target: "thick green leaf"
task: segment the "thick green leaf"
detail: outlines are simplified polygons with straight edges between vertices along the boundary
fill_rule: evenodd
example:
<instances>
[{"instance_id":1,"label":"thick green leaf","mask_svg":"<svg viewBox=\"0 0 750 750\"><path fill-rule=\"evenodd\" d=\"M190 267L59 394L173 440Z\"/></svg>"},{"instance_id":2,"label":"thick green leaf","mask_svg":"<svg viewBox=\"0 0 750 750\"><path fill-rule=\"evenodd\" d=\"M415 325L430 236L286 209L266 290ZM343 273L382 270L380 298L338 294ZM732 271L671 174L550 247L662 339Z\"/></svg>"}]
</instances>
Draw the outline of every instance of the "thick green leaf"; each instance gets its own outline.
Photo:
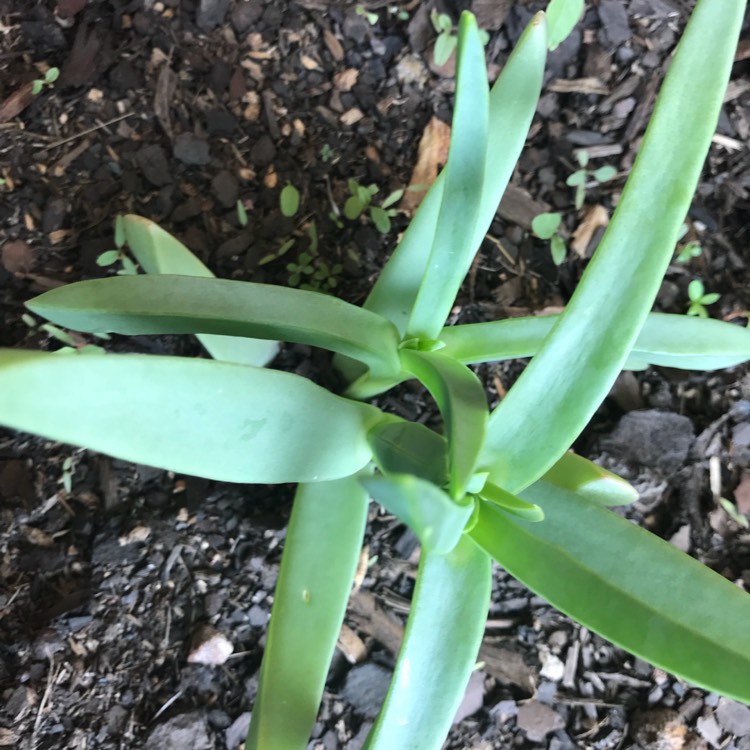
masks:
<instances>
[{"instance_id":1,"label":"thick green leaf","mask_svg":"<svg viewBox=\"0 0 750 750\"><path fill-rule=\"evenodd\" d=\"M407 336L432 340L438 335L453 304L457 293L476 253L476 247L466 242L478 218L484 186L484 175L488 138L489 110L489 94L484 53L475 17L469 12L461 14L458 30L456 89L451 141L445 170L445 181L428 263L407 326Z\"/></svg>"},{"instance_id":2,"label":"thick green leaf","mask_svg":"<svg viewBox=\"0 0 750 750\"><path fill-rule=\"evenodd\" d=\"M650 313L636 339L631 356L633 363L637 362L643 367L649 364L682 369L710 370L734 366L750 359L750 330L745 327L716 320L661 313ZM535 356L560 315L514 318L491 322L445 327L439 336L445 346L440 352L465 364L471 364Z\"/></svg>"},{"instance_id":3,"label":"thick green leaf","mask_svg":"<svg viewBox=\"0 0 750 750\"><path fill-rule=\"evenodd\" d=\"M129 248L147 274L176 274L203 277L215 276L189 249L152 221L136 215L126 215L122 221L122 230ZM263 366L269 363L276 356L279 342L210 335L199 335L198 339L213 358L224 361Z\"/></svg>"},{"instance_id":4,"label":"thick green leaf","mask_svg":"<svg viewBox=\"0 0 750 750\"><path fill-rule=\"evenodd\" d=\"M211 360L135 355L61 355L0 349L0 425L99 451L129 461L223 481L266 483L328 480L347 476L363 468L372 457L366 434L383 416L377 408L340 398L296 375Z\"/></svg>"},{"instance_id":5,"label":"thick green leaf","mask_svg":"<svg viewBox=\"0 0 750 750\"><path fill-rule=\"evenodd\" d=\"M549 26L549 49L554 50L567 38L583 14L584 6L584 0L551 0L546 12Z\"/></svg>"},{"instance_id":6,"label":"thick green leaf","mask_svg":"<svg viewBox=\"0 0 750 750\"><path fill-rule=\"evenodd\" d=\"M398 351L399 335L393 324L377 315L328 295L271 285L211 278L163 275L153 276L118 277L80 282L50 290L26 304L30 310L59 324L79 331L130 334L199 333L279 339L318 346L346 354L368 365L375 374L398 374L400 370Z\"/></svg>"},{"instance_id":7,"label":"thick green leaf","mask_svg":"<svg viewBox=\"0 0 750 750\"><path fill-rule=\"evenodd\" d=\"M447 442L445 438L421 424L399 420L392 422L385 421L375 426L368 434L368 440L373 452L373 459L383 474L409 474L441 487L448 484L448 463Z\"/></svg>"},{"instance_id":8,"label":"thick green leaf","mask_svg":"<svg viewBox=\"0 0 750 750\"><path fill-rule=\"evenodd\" d=\"M464 498L460 504L454 501L440 489L431 483L411 475L392 475L387 476L367 477L360 480L371 496L410 528L418 538L424 550L436 554L446 554L455 547L474 509L474 501L470 498Z\"/></svg>"},{"instance_id":9,"label":"thick green leaf","mask_svg":"<svg viewBox=\"0 0 750 750\"><path fill-rule=\"evenodd\" d=\"M546 24L543 14L537 14L526 29L490 92L489 132L479 213L472 225L466 223L465 243L476 252L490 225L525 142L540 93L546 58ZM364 307L389 318L403 334L428 265L441 207L446 176L444 170L429 190L403 237L369 295Z\"/></svg>"},{"instance_id":10,"label":"thick green leaf","mask_svg":"<svg viewBox=\"0 0 750 750\"><path fill-rule=\"evenodd\" d=\"M449 453L450 492L454 499L460 498L466 491L466 487L474 472L484 440L488 415L486 396L483 386L471 370L438 352L422 352L403 348L401 358L403 368L417 377L430 392L438 405L444 420Z\"/></svg>"},{"instance_id":11,"label":"thick green leaf","mask_svg":"<svg viewBox=\"0 0 750 750\"><path fill-rule=\"evenodd\" d=\"M637 499L638 493L626 480L569 450L542 476L545 483L576 492L579 497L604 506L613 506L628 505Z\"/></svg>"},{"instance_id":12,"label":"thick green leaf","mask_svg":"<svg viewBox=\"0 0 750 750\"><path fill-rule=\"evenodd\" d=\"M523 518L531 522L538 522L544 520L544 513L540 507L534 503L530 503L496 486L489 482L485 482L483 487L479 494L482 499L504 510L510 514Z\"/></svg>"},{"instance_id":13,"label":"thick green leaf","mask_svg":"<svg viewBox=\"0 0 750 750\"><path fill-rule=\"evenodd\" d=\"M484 462L490 468L492 481L514 494L537 479L569 448L605 397L624 364L647 317L669 263L715 129L731 67L745 7L745 0L729 0L719 5L713 0L699 0L676 52L635 163L613 217L594 256L568 306L533 360L490 418Z\"/></svg>"},{"instance_id":14,"label":"thick green leaf","mask_svg":"<svg viewBox=\"0 0 750 750\"><path fill-rule=\"evenodd\" d=\"M330 663L341 627L361 548L367 517L368 497L355 476L336 481L302 485L298 488L287 532L261 670L258 691L253 709L246 750L304 750L307 746L320 703Z\"/></svg>"},{"instance_id":15,"label":"thick green leaf","mask_svg":"<svg viewBox=\"0 0 750 750\"><path fill-rule=\"evenodd\" d=\"M546 517L543 523L531 523L512 517L487 504L480 505L479 518L470 533L472 538L518 579L550 603L585 626L640 657L699 686L750 703L750 595L664 541L610 511L570 492L539 481L523 492L522 497L541 506Z\"/></svg>"},{"instance_id":16,"label":"thick green leaf","mask_svg":"<svg viewBox=\"0 0 750 750\"><path fill-rule=\"evenodd\" d=\"M473 669L484 630L491 591L491 569L489 557L464 535L455 549L448 555L422 554L410 614L392 682L383 707L364 746L364 750L440 750L465 692L466 685Z\"/></svg>"}]
</instances>

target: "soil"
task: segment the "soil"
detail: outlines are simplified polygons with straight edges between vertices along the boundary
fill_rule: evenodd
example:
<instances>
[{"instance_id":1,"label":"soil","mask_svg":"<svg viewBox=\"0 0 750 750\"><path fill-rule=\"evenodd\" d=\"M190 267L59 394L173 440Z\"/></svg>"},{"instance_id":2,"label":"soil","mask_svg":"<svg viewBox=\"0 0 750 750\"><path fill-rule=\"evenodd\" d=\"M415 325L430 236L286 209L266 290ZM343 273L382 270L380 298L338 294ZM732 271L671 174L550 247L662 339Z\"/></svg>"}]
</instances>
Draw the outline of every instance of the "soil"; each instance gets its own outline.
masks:
<instances>
[{"instance_id":1,"label":"soil","mask_svg":"<svg viewBox=\"0 0 750 750\"><path fill-rule=\"evenodd\" d=\"M54 286L113 272L95 262L111 246L114 215L131 211L158 221L200 255L219 276L317 287L361 303L409 216L400 210L384 235L366 213L353 221L341 216L350 180L378 186L375 205L414 180L419 143L438 154L442 122L450 122L453 66L433 63L431 9L456 15L469 6L490 33L486 59L495 76L539 2L416 0L402 4L272 0L0 0L0 336L0 346L58 348L61 343L23 316L25 299ZM130 464L23 435L0 431L0 748L238 748L242 743L253 701L292 492L288 487L225 485ZM564 306L596 244L635 157L658 85L692 3L681 0L600 0L588 5L581 27L551 56L542 99L516 175L454 310L453 322L469 322ZM750 748L750 709L693 688L613 647L558 613L498 568L482 659L445 747L481 749L536 746L554 748ZM623 375L576 448L633 480L641 495L627 515L750 590L750 477L750 380L745 367L709 374L656 369ZM412 534L373 506L364 559L376 558L353 597L310 747L360 748L393 666L414 582L418 551ZM663 311L684 312L689 281L699 279L721 299L708 307L711 316L746 325L750 300L748 265L750 91L748 37L743 37L712 150L688 219L687 241L699 242L701 253L672 264L656 304ZM569 257L556 267L547 245L529 232L531 217L548 210L561 211ZM332 383L328 355L298 346L286 347L274 365ZM612 164L618 175L601 185L590 179L583 209L577 212L567 181L584 149L593 168ZM423 393L406 385L383 402L410 418L433 419L435 410ZM197 343L182 337L143 338L111 344L147 352L201 354ZM512 382L524 363L478 367L494 402ZM301 192L301 211L290 219L279 210L279 192L291 182ZM60 78L34 95L32 87L52 67ZM736 520L718 503L720 496L737 504Z\"/></svg>"}]
</instances>

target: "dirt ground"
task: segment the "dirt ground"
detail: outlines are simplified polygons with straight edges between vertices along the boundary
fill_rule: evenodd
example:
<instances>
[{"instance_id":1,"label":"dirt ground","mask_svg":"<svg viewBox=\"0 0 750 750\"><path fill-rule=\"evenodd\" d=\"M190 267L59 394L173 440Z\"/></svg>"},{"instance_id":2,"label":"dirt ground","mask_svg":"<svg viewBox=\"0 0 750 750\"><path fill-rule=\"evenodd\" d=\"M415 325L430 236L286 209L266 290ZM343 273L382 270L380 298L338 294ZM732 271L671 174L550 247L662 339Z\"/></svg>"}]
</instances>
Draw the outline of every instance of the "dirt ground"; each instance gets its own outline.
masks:
<instances>
[{"instance_id":1,"label":"dirt ground","mask_svg":"<svg viewBox=\"0 0 750 750\"><path fill-rule=\"evenodd\" d=\"M405 3L297 0L0 0L0 314L0 346L58 348L61 344L24 315L23 301L52 287L113 272L95 262L112 244L112 222L117 213L134 212L158 221L200 255L220 277L312 286L361 303L414 207L409 191L383 234L366 212L353 221L341 215L351 181L377 186L376 207L396 190L423 183L444 155L453 94L452 63L435 64L432 9L455 17L469 6L489 34L488 67L495 77L528 20L544 2L417 0ZM0 431L0 748L239 748L254 697L292 491L289 487L226 485L137 466L23 435ZM520 165L452 315L455 323L542 312L564 305L602 233L637 151L661 79L692 3L681 0L600 0L589 3L581 27L551 56L542 99ZM446 747L479 750L514 747L750 750L750 708L701 692L619 650L562 616L498 568L485 646ZM750 377L743 367L709 374L656 369L622 376L576 448L629 478L641 493L628 515L750 591ZM750 307L749 226L750 36L743 35L719 127L688 221L688 230L659 294L657 310L684 313L691 279L722 296L707 309L713 317L746 325ZM414 537L373 505L363 562L371 561L353 598L310 747L359 749L387 686L413 588L418 551ZM333 385L329 356L303 346L287 346L274 365ZM569 254L560 266L553 264L548 244L529 232L532 217L559 210ZM186 337L114 339L112 347L198 356L201 347ZM410 418L431 419L435 410L423 392L406 384L380 402ZM610 164L617 174L602 184L589 178L581 211L567 182L584 150L592 170ZM514 380L524 363L478 367L494 402ZM278 193L291 182L301 193L301 209L292 219L281 215ZM208 665L203 642L234 650L224 664ZM34 94L50 67L61 75ZM718 501L722 496L736 505L736 519Z\"/></svg>"}]
</instances>

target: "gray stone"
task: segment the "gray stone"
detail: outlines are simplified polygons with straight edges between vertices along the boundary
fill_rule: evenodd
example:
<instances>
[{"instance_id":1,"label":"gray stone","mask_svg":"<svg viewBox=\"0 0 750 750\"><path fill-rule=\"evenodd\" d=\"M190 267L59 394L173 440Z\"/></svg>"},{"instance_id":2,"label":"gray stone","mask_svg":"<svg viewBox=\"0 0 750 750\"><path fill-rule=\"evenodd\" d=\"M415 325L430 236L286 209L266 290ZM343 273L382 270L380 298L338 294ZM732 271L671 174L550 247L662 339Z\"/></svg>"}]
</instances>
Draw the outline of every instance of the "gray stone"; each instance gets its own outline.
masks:
<instances>
[{"instance_id":1,"label":"gray stone","mask_svg":"<svg viewBox=\"0 0 750 750\"><path fill-rule=\"evenodd\" d=\"M547 735L554 731L564 728L565 722L563 718L548 706L535 700L530 700L519 708L517 719L517 726L524 731L528 740L532 742L543 742Z\"/></svg>"},{"instance_id":2,"label":"gray stone","mask_svg":"<svg viewBox=\"0 0 750 750\"><path fill-rule=\"evenodd\" d=\"M342 692L342 696L362 717L374 719L379 711L387 692L391 678L391 673L376 664L368 663L352 669L347 676Z\"/></svg>"},{"instance_id":3,"label":"gray stone","mask_svg":"<svg viewBox=\"0 0 750 750\"><path fill-rule=\"evenodd\" d=\"M243 712L225 731L225 739L227 750L238 750L243 747L248 732L251 716L251 712Z\"/></svg>"},{"instance_id":4,"label":"gray stone","mask_svg":"<svg viewBox=\"0 0 750 750\"><path fill-rule=\"evenodd\" d=\"M178 715L159 725L149 734L144 746L145 750L183 750L188 747L192 750L211 750L214 746L208 733L205 718L199 711Z\"/></svg>"},{"instance_id":5,"label":"gray stone","mask_svg":"<svg viewBox=\"0 0 750 750\"><path fill-rule=\"evenodd\" d=\"M230 13L230 19L235 32L239 34L243 34L247 32L253 24L261 18L264 8L263 3L259 0L245 0L244 2L240 1L235 4Z\"/></svg>"},{"instance_id":6,"label":"gray stone","mask_svg":"<svg viewBox=\"0 0 750 750\"><path fill-rule=\"evenodd\" d=\"M228 171L221 171L213 179L211 185L211 191L214 197L221 206L225 208L229 208L234 207L237 201L239 192L239 186L237 178Z\"/></svg>"},{"instance_id":7,"label":"gray stone","mask_svg":"<svg viewBox=\"0 0 750 750\"><path fill-rule=\"evenodd\" d=\"M688 418L673 413L656 410L642 410L628 413L620 421L610 436L602 440L602 448L616 457L622 458L629 463L656 469L667 475L678 470L685 461L694 440L693 426Z\"/></svg>"},{"instance_id":8,"label":"gray stone","mask_svg":"<svg viewBox=\"0 0 750 750\"><path fill-rule=\"evenodd\" d=\"M169 166L166 156L163 150L160 146L154 144L145 147L139 150L136 156L136 161L139 168L146 180L156 187L162 187L172 182Z\"/></svg>"},{"instance_id":9,"label":"gray stone","mask_svg":"<svg viewBox=\"0 0 750 750\"><path fill-rule=\"evenodd\" d=\"M196 166L204 166L210 163L211 159L209 145L207 141L190 133L182 133L176 137L173 151L175 158L187 165Z\"/></svg>"},{"instance_id":10,"label":"gray stone","mask_svg":"<svg viewBox=\"0 0 750 750\"><path fill-rule=\"evenodd\" d=\"M627 13L622 0L601 0L598 10L599 17L603 27L604 34L609 42L613 46L620 46L631 39L631 32Z\"/></svg>"},{"instance_id":11,"label":"gray stone","mask_svg":"<svg viewBox=\"0 0 750 750\"><path fill-rule=\"evenodd\" d=\"M196 21L199 28L207 31L217 27L223 23L229 7L230 0L201 0L197 13L197 17Z\"/></svg>"},{"instance_id":12,"label":"gray stone","mask_svg":"<svg viewBox=\"0 0 750 750\"><path fill-rule=\"evenodd\" d=\"M724 730L739 737L750 736L750 707L746 706L734 701L725 698L721 698L715 713L717 720Z\"/></svg>"}]
</instances>

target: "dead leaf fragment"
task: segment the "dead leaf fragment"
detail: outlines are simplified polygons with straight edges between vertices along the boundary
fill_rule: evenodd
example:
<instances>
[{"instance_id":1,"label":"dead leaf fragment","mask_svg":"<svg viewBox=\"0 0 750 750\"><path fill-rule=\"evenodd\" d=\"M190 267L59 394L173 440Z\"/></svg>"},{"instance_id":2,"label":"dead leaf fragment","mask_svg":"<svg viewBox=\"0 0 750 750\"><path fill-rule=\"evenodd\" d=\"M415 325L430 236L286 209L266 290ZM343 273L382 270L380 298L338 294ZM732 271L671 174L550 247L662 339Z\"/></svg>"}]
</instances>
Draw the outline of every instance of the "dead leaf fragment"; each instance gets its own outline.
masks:
<instances>
[{"instance_id":1,"label":"dead leaf fragment","mask_svg":"<svg viewBox=\"0 0 750 750\"><path fill-rule=\"evenodd\" d=\"M301 53L300 57L300 61L303 67L308 70L320 70L320 65L316 60L310 56Z\"/></svg>"},{"instance_id":2,"label":"dead leaf fragment","mask_svg":"<svg viewBox=\"0 0 750 750\"><path fill-rule=\"evenodd\" d=\"M150 527L143 525L137 525L126 534L120 536L118 540L121 546L125 546L131 544L143 542L147 540L151 533Z\"/></svg>"},{"instance_id":3,"label":"dead leaf fragment","mask_svg":"<svg viewBox=\"0 0 750 750\"><path fill-rule=\"evenodd\" d=\"M28 243L23 240L12 240L7 242L3 245L0 257L3 265L8 272L13 273L25 274L31 271L35 262L35 254L33 249Z\"/></svg>"},{"instance_id":4,"label":"dead leaf fragment","mask_svg":"<svg viewBox=\"0 0 750 750\"><path fill-rule=\"evenodd\" d=\"M20 114L34 99L34 95L32 92L32 82L28 82L8 96L0 105L0 123L4 123L8 122Z\"/></svg>"},{"instance_id":5,"label":"dead leaf fragment","mask_svg":"<svg viewBox=\"0 0 750 750\"><path fill-rule=\"evenodd\" d=\"M587 257L587 249L595 233L599 228L608 226L609 221L609 216L608 212L604 206L597 204L588 209L577 229L574 231L571 243L571 248L579 257L583 258Z\"/></svg>"},{"instance_id":6,"label":"dead leaf fragment","mask_svg":"<svg viewBox=\"0 0 750 750\"><path fill-rule=\"evenodd\" d=\"M407 190L400 204L400 208L409 215L413 214L421 202L427 190L435 180L440 167L446 163L450 141L451 127L434 116L428 123L423 132L419 145L417 163L415 167Z\"/></svg>"},{"instance_id":7,"label":"dead leaf fragment","mask_svg":"<svg viewBox=\"0 0 750 750\"><path fill-rule=\"evenodd\" d=\"M366 646L360 637L349 627L343 623L337 642L337 646L349 662L353 664L362 663L366 659L368 654Z\"/></svg>"},{"instance_id":8,"label":"dead leaf fragment","mask_svg":"<svg viewBox=\"0 0 750 750\"><path fill-rule=\"evenodd\" d=\"M186 660L190 663L217 666L224 664L232 653L234 648L231 642L221 633L214 628L206 625L201 627L194 633L191 651Z\"/></svg>"},{"instance_id":9,"label":"dead leaf fragment","mask_svg":"<svg viewBox=\"0 0 750 750\"><path fill-rule=\"evenodd\" d=\"M335 74L333 80L334 86L337 90L346 92L351 90L358 80L359 70L355 68L348 68Z\"/></svg>"},{"instance_id":10,"label":"dead leaf fragment","mask_svg":"<svg viewBox=\"0 0 750 750\"><path fill-rule=\"evenodd\" d=\"M170 114L170 106L173 99L177 84L177 76L172 70L168 63L162 66L157 79L154 96L154 112L165 133L171 140L173 137Z\"/></svg>"}]
</instances>

